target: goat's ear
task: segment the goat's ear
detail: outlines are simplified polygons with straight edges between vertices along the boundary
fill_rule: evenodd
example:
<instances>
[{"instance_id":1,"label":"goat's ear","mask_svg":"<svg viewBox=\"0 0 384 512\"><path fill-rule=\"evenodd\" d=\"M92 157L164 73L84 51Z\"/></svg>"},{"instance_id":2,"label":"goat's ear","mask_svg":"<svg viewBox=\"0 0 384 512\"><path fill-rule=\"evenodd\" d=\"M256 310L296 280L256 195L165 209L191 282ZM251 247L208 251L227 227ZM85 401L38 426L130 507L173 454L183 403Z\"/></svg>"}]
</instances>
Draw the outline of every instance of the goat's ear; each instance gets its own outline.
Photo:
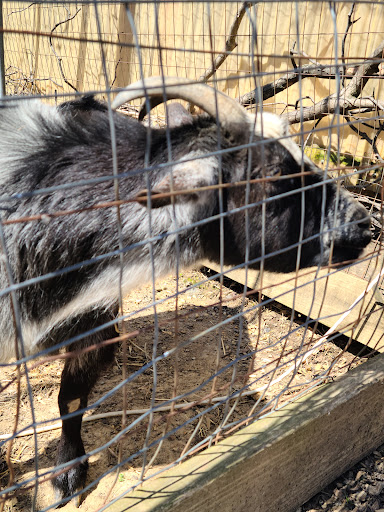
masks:
<instances>
[{"instance_id":1,"label":"goat's ear","mask_svg":"<svg viewBox=\"0 0 384 512\"><path fill-rule=\"evenodd\" d=\"M169 205L173 203L178 204L192 202L198 202L207 192L206 188L214 184L217 180L217 160L211 157L179 163L171 167L172 171L168 174L150 190L151 198L151 208L157 208ZM136 195L135 200L144 206L148 205L148 189L143 189Z\"/></svg>"}]
</instances>

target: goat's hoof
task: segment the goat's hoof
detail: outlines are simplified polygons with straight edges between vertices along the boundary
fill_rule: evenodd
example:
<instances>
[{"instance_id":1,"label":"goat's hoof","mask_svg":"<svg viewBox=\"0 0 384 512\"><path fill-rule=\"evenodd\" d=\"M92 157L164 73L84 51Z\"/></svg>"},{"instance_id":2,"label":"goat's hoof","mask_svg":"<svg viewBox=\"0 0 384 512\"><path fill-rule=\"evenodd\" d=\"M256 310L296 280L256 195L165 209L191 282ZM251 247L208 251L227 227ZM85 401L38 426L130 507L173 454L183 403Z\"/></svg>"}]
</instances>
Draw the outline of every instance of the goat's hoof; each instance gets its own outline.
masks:
<instances>
[{"instance_id":1,"label":"goat's hoof","mask_svg":"<svg viewBox=\"0 0 384 512\"><path fill-rule=\"evenodd\" d=\"M59 508L70 501L74 505L79 508L82 495L73 496L84 488L87 474L88 465L86 462L79 465L54 478L52 483L55 491L56 503L65 500L65 502L56 506Z\"/></svg>"},{"instance_id":2,"label":"goat's hoof","mask_svg":"<svg viewBox=\"0 0 384 512\"><path fill-rule=\"evenodd\" d=\"M57 505L53 508L59 509L69 503L71 503L74 507L79 508L81 503L81 495L78 495L71 499L70 498L65 502L59 505ZM57 489L55 489L55 501L56 503L62 501L64 498L61 493L62 492ZM81 489L77 490L80 491L80 490Z\"/></svg>"}]
</instances>

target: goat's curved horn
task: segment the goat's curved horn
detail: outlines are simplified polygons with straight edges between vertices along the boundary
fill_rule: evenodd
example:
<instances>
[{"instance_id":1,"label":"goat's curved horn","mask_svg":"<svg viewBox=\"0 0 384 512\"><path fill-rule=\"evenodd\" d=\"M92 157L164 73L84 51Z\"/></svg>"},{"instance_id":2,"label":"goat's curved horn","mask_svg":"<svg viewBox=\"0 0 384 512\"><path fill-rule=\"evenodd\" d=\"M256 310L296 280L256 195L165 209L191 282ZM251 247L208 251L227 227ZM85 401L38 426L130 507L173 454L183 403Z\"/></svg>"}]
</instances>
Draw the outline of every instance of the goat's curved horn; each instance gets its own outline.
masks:
<instances>
[{"instance_id":1,"label":"goat's curved horn","mask_svg":"<svg viewBox=\"0 0 384 512\"><path fill-rule=\"evenodd\" d=\"M173 77L151 77L130 85L118 94L112 103L112 108L116 109L124 103L131 100L147 96L154 99L151 103L151 108L167 100L174 99L179 99L187 101L196 105L201 108L213 117L217 117L217 109L220 124L225 127L241 124L248 126L248 115L245 109L233 99L205 84L197 82L188 82L185 78Z\"/></svg>"}]
</instances>

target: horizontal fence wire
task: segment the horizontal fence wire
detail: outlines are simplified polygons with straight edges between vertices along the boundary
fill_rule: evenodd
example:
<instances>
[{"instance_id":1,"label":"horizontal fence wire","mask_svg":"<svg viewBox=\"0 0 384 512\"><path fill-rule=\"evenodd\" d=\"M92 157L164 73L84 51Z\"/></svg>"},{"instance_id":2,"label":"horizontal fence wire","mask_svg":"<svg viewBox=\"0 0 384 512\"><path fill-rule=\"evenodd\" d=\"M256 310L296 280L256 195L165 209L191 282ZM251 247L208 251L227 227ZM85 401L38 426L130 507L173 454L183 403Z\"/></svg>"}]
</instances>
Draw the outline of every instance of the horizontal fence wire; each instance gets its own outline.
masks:
<instances>
[{"instance_id":1,"label":"horizontal fence wire","mask_svg":"<svg viewBox=\"0 0 384 512\"><path fill-rule=\"evenodd\" d=\"M384 6L382 2L274 2L100 1L32 2L3 0L0 4L0 280L1 324L0 377L0 511L48 510L80 504L87 510L103 510L144 483L236 432L351 370L383 351L382 169L383 149ZM117 99L132 82L139 93L115 106ZM177 77L182 93L173 95L166 77ZM146 82L143 91L141 80L159 76L157 83ZM207 87L188 97L198 83Z\"/></svg>"}]
</instances>

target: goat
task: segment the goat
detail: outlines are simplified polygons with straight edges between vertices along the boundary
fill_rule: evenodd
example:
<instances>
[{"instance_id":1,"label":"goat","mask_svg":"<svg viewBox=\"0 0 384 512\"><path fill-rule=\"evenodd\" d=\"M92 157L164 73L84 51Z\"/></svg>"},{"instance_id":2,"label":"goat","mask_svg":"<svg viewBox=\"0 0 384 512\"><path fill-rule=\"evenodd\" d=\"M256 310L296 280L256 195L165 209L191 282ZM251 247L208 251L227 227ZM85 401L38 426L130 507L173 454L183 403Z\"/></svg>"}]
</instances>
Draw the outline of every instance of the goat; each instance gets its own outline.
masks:
<instances>
[{"instance_id":1,"label":"goat","mask_svg":"<svg viewBox=\"0 0 384 512\"><path fill-rule=\"evenodd\" d=\"M116 336L112 321L116 317L120 282L124 294L152 278L149 242L152 248L155 277L160 277L175 271L178 257L180 267L189 267L204 258L219 262L222 254L225 265L236 265L249 261L251 267L259 268L261 260L266 270L285 272L314 265L338 264L358 258L370 240L370 220L365 209L348 193L326 177L302 152L289 136L288 127L279 117L271 114L250 114L234 100L206 85L186 83L177 78L153 78L131 85L119 93L112 105L114 109L127 101L147 95L155 105L167 99L182 99L200 106L208 115L186 118L169 129L149 129L137 120L112 111L91 96L52 107L37 100L3 101L0 110L0 194L2 209L3 250L8 258L1 266L0 361L21 358L78 336L77 340L67 344L66 350L82 349ZM58 401L61 417L78 410L78 416L63 419L56 464L64 464L85 454L81 433L82 414L101 369L112 361L114 344L109 344L66 360L62 375ZM88 463L83 461L55 477L53 484L60 499L67 499L85 485ZM121 231L119 235L115 207L91 209L94 204L115 201L115 184L118 179L120 203ZM54 212L78 210L71 215L53 216ZM17 310L20 323L16 328L11 316ZM118 175L113 175L114 143ZM111 117L115 130L115 143L111 137ZM220 222L223 226L224 240L220 240ZM90 329L106 325L90 335ZM38 220L15 222L26 217Z\"/></svg>"}]
</instances>

